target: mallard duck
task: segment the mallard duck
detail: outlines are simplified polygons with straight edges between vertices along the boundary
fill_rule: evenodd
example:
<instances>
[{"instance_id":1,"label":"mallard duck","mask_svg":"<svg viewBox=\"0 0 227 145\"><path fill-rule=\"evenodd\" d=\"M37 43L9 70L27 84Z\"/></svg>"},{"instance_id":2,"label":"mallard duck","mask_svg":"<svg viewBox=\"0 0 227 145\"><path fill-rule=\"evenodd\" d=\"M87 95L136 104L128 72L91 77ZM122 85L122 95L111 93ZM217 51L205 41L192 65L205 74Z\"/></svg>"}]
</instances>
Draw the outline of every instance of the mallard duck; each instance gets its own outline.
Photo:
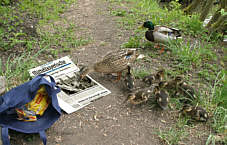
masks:
<instances>
[{"instance_id":1,"label":"mallard duck","mask_svg":"<svg viewBox=\"0 0 227 145\"><path fill-rule=\"evenodd\" d=\"M154 89L155 98L157 102L158 105L164 110L166 110L168 107L169 99L169 95L167 91L163 89L158 86L157 85Z\"/></svg>"},{"instance_id":2,"label":"mallard duck","mask_svg":"<svg viewBox=\"0 0 227 145\"><path fill-rule=\"evenodd\" d=\"M150 85L154 83L162 81L164 77L165 71L164 69L160 69L157 73L145 76L143 79L144 82Z\"/></svg>"},{"instance_id":3,"label":"mallard duck","mask_svg":"<svg viewBox=\"0 0 227 145\"><path fill-rule=\"evenodd\" d=\"M117 81L120 80L122 72L123 71L128 68L126 67L131 63L135 61L139 54L138 51L138 49L127 49L125 50L119 50L108 53L102 60L90 66L89 66L81 71L81 79L82 79L88 74L95 71L96 72L111 74L112 73L117 73L118 77L117 76Z\"/></svg>"},{"instance_id":4,"label":"mallard duck","mask_svg":"<svg viewBox=\"0 0 227 145\"><path fill-rule=\"evenodd\" d=\"M129 93L128 97L126 101L130 103L135 105L143 103L147 101L149 97L151 97L153 94L153 89L149 87L145 88L139 88L130 93Z\"/></svg>"},{"instance_id":5,"label":"mallard duck","mask_svg":"<svg viewBox=\"0 0 227 145\"><path fill-rule=\"evenodd\" d=\"M168 26L155 26L151 21L148 21L144 22L142 27L147 28L148 28L148 29L145 34L145 37L148 41L160 43L165 43L169 41L170 40L177 40L175 39L181 38L181 34L179 29L167 27ZM164 49L163 47L162 50L160 52L161 54L164 50Z\"/></svg>"},{"instance_id":6,"label":"mallard duck","mask_svg":"<svg viewBox=\"0 0 227 145\"><path fill-rule=\"evenodd\" d=\"M133 76L131 72L131 68L132 67L128 66L128 71L125 77L125 81L124 79L125 83L125 84L128 90L131 91L133 90L134 86L134 82L135 78Z\"/></svg>"},{"instance_id":7,"label":"mallard duck","mask_svg":"<svg viewBox=\"0 0 227 145\"><path fill-rule=\"evenodd\" d=\"M197 106L199 105L193 106L192 106L188 104L187 104L183 106L182 112L184 115L188 115L192 117L190 118L197 120L197 121L201 121L206 122L208 119L208 114L205 109L202 109L204 108Z\"/></svg>"}]
</instances>

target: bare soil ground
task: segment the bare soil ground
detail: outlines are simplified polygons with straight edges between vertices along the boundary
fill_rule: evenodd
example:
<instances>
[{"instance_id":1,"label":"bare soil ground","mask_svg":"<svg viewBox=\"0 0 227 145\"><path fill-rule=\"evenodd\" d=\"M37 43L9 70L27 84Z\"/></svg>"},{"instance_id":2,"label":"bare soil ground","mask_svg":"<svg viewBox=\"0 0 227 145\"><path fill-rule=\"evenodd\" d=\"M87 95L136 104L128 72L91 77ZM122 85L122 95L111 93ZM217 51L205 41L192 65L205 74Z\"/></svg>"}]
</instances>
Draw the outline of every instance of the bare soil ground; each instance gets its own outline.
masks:
<instances>
[{"instance_id":1,"label":"bare soil ground","mask_svg":"<svg viewBox=\"0 0 227 145\"><path fill-rule=\"evenodd\" d=\"M112 93L96 101L84 108L74 113L70 114L63 113L61 117L51 128L47 130L48 142L49 145L117 145L121 144L124 145L138 144L143 145L157 145L164 144L155 132L156 132L160 129L167 130L176 122L176 118L178 118L178 111L170 109L166 111L163 111L157 107L156 108L152 108L145 104L137 106L128 105L123 103L127 96L127 92L124 91L123 81L115 83L111 82L109 78L98 73L92 73L91 76L100 83L111 91ZM117 28L116 17L110 16L108 10L108 2L100 0L78 0L77 4L73 6L66 12L62 16L74 22L79 28L76 34L86 37L91 37L93 41L87 45L80 48L69 53L63 53L58 57L69 55L74 60L79 60L78 65L87 65L101 59L107 52L119 49L121 44L127 41L131 33L123 29ZM182 144L193 144L200 145L204 144L207 138L207 134L203 134L203 130L210 130L207 126L202 124L198 124L193 129L189 129L188 136ZM25 134L11 132L11 143L15 145L37 145L42 144L38 135L23 135ZM198 130L193 134L193 130ZM60 22L55 24L58 25L62 23ZM156 63L158 60L154 60Z\"/></svg>"}]
</instances>

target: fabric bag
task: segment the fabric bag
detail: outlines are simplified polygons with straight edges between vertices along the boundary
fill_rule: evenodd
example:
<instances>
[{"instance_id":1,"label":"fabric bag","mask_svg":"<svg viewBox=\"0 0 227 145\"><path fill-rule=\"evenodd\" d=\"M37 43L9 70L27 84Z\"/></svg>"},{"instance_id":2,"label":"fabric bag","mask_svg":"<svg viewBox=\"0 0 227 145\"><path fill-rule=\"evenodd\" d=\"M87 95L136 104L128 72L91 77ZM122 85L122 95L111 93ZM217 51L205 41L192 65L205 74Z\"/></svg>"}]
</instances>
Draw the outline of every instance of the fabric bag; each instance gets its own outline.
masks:
<instances>
[{"instance_id":1,"label":"fabric bag","mask_svg":"<svg viewBox=\"0 0 227 145\"><path fill-rule=\"evenodd\" d=\"M46 145L46 139L45 130L49 128L55 121L57 121L61 114L61 110L58 103L57 96L56 94L60 92L60 88L56 86L55 80L50 76L50 82L48 81L44 78L45 74L41 74L32 79L32 80L14 88L9 91L2 96L0 96L0 125L2 128L2 139L3 145L10 145L10 141L8 135L8 129L11 129L19 132L28 133L39 133L44 145ZM39 117L36 121L31 122L27 122L23 121L17 119L17 115L15 109L20 107L32 101L41 85L44 85L47 93L50 98L51 102L48 106L43 115Z\"/></svg>"}]
</instances>

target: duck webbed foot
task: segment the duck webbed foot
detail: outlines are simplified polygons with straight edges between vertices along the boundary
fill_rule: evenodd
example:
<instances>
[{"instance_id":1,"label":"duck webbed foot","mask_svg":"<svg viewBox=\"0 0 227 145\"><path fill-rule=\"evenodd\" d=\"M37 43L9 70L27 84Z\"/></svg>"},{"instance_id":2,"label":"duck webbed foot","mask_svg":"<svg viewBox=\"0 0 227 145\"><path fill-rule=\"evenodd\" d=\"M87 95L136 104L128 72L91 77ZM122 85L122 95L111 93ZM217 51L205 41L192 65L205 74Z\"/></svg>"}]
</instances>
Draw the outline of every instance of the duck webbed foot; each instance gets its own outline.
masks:
<instances>
[{"instance_id":1,"label":"duck webbed foot","mask_svg":"<svg viewBox=\"0 0 227 145\"><path fill-rule=\"evenodd\" d=\"M164 51L164 47L162 46L161 50L159 52L161 55Z\"/></svg>"},{"instance_id":2,"label":"duck webbed foot","mask_svg":"<svg viewBox=\"0 0 227 145\"><path fill-rule=\"evenodd\" d=\"M122 72L117 72L117 79L113 81L114 83L118 82L121 78L122 74Z\"/></svg>"},{"instance_id":3,"label":"duck webbed foot","mask_svg":"<svg viewBox=\"0 0 227 145\"><path fill-rule=\"evenodd\" d=\"M162 48L161 49L159 52L161 55L164 51L164 47L162 46L161 48L159 44L160 43L156 44L155 44L154 48L158 49Z\"/></svg>"},{"instance_id":4,"label":"duck webbed foot","mask_svg":"<svg viewBox=\"0 0 227 145\"><path fill-rule=\"evenodd\" d=\"M157 44L156 45L155 43L154 48L159 49L160 47L159 43Z\"/></svg>"}]
</instances>

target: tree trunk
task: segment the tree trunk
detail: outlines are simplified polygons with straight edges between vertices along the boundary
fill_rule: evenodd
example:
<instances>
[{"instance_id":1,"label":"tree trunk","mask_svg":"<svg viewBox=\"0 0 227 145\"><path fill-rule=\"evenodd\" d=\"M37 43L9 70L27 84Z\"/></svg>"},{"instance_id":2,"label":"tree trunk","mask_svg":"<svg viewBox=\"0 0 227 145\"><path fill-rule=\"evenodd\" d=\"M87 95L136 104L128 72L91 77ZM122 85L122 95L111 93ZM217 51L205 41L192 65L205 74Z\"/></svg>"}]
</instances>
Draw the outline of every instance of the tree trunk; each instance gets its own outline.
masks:
<instances>
[{"instance_id":1,"label":"tree trunk","mask_svg":"<svg viewBox=\"0 0 227 145\"><path fill-rule=\"evenodd\" d=\"M182 10L186 13L189 14L193 13L191 12L193 11L199 6L202 1L203 0L193 0L191 4Z\"/></svg>"},{"instance_id":2,"label":"tree trunk","mask_svg":"<svg viewBox=\"0 0 227 145\"><path fill-rule=\"evenodd\" d=\"M213 1L215 0L207 0L205 4L204 5L201 10L202 10L201 14L200 15L200 21L204 21L208 14L213 5Z\"/></svg>"},{"instance_id":3,"label":"tree trunk","mask_svg":"<svg viewBox=\"0 0 227 145\"><path fill-rule=\"evenodd\" d=\"M209 29L209 31L210 33L218 31L218 32L225 33L223 32L227 30L227 24L225 22L226 18L227 20L227 15L224 15L220 16L218 20L216 20L218 21L211 25L211 27Z\"/></svg>"},{"instance_id":4,"label":"tree trunk","mask_svg":"<svg viewBox=\"0 0 227 145\"><path fill-rule=\"evenodd\" d=\"M208 28L209 32L212 32L210 33L217 31L223 33L227 30L227 22L226 24L227 15L221 15L221 9L224 9L225 13L227 10L227 0L221 0L220 3L220 7L215 13L210 21L207 25L206 28Z\"/></svg>"},{"instance_id":5,"label":"tree trunk","mask_svg":"<svg viewBox=\"0 0 227 145\"><path fill-rule=\"evenodd\" d=\"M179 2L182 6L182 8L186 8L188 6L190 6L188 5L192 3L192 0L179 0Z\"/></svg>"},{"instance_id":6,"label":"tree trunk","mask_svg":"<svg viewBox=\"0 0 227 145\"><path fill-rule=\"evenodd\" d=\"M208 23L206 27L207 28L208 28L214 23L218 20L221 15L220 11L221 9L220 7L214 14L211 19Z\"/></svg>"}]
</instances>

